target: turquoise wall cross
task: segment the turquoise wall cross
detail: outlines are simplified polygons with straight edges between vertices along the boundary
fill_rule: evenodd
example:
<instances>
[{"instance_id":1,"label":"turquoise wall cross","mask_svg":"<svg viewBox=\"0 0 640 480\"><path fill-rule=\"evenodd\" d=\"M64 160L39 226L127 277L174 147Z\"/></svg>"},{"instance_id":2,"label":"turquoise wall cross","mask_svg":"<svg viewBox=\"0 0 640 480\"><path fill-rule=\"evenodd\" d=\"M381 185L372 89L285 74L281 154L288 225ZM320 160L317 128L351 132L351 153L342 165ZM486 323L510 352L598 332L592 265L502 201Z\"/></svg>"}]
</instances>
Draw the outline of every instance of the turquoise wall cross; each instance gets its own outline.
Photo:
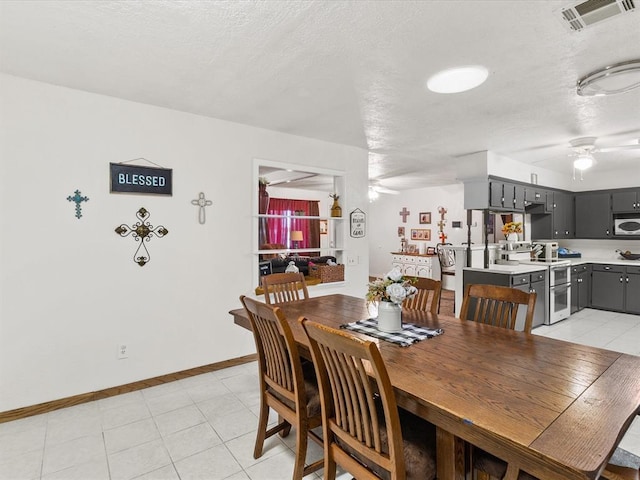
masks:
<instances>
[{"instance_id":1,"label":"turquoise wall cross","mask_svg":"<svg viewBox=\"0 0 640 480\"><path fill-rule=\"evenodd\" d=\"M75 215L78 220L82 217L81 208L81 202L85 202L89 201L89 198L85 196L81 196L80 190L76 190L73 196L69 196L68 195L67 200L76 203L75 210Z\"/></svg>"}]
</instances>

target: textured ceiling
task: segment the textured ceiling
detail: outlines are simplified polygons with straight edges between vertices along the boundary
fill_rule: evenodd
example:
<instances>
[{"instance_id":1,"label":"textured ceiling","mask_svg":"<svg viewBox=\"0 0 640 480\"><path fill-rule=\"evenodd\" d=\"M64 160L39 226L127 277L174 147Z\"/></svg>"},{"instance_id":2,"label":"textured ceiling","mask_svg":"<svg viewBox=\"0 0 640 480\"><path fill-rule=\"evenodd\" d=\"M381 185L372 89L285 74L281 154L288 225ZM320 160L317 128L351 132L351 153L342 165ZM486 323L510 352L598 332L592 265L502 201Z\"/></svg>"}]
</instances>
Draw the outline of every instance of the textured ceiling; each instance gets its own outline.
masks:
<instances>
[{"instance_id":1,"label":"textured ceiling","mask_svg":"<svg viewBox=\"0 0 640 480\"><path fill-rule=\"evenodd\" d=\"M5 1L0 1L0 70L10 74L92 92L319 139L360 147L369 151L371 178L390 188L403 189L452 182L456 157L486 150L520 161L571 174L568 141L579 136L597 136L599 146L627 143L640 138L640 89L616 96L583 98L575 94L576 79L598 68L616 62L640 58L640 11L624 14L578 32L570 32L562 23L558 10L570 1L452 1L189 1ZM487 83L466 93L451 95L432 94L423 87L427 77L444 67L480 63L491 71ZM640 150L599 154L594 170L640 168Z\"/></svg>"}]
</instances>

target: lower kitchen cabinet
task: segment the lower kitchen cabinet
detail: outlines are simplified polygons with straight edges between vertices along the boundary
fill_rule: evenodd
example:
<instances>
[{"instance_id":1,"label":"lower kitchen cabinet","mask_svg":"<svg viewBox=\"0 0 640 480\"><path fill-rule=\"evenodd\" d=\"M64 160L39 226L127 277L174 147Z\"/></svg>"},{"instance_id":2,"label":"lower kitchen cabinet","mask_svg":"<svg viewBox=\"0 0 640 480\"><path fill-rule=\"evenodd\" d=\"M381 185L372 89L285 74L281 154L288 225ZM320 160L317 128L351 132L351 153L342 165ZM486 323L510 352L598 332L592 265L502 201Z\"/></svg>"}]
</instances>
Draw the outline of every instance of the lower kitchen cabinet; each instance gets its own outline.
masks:
<instances>
[{"instance_id":1,"label":"lower kitchen cabinet","mask_svg":"<svg viewBox=\"0 0 640 480\"><path fill-rule=\"evenodd\" d=\"M571 293L571 314L575 313L587 307L591 306L591 266L585 264L585 265L572 266L571 281L572 286Z\"/></svg>"},{"instance_id":2,"label":"lower kitchen cabinet","mask_svg":"<svg viewBox=\"0 0 640 480\"><path fill-rule=\"evenodd\" d=\"M547 269L536 272L519 274L512 274L505 272L494 272L478 270L465 270L463 276L463 282L465 291L468 284L485 284L512 287L529 293L533 291L537 294L532 327L536 327L545 323L548 317L547 296L546 292L548 288L547 279ZM522 330L524 324L526 308L523 306L519 308L516 324L516 330Z\"/></svg>"},{"instance_id":3,"label":"lower kitchen cabinet","mask_svg":"<svg viewBox=\"0 0 640 480\"><path fill-rule=\"evenodd\" d=\"M626 291L626 311L630 313L640 314L640 266L626 266L626 273L625 285Z\"/></svg>"},{"instance_id":4,"label":"lower kitchen cabinet","mask_svg":"<svg viewBox=\"0 0 640 480\"><path fill-rule=\"evenodd\" d=\"M591 305L593 308L630 313L640 313L640 278L640 267L631 266L609 265L594 264L592 268L592 292Z\"/></svg>"}]
</instances>

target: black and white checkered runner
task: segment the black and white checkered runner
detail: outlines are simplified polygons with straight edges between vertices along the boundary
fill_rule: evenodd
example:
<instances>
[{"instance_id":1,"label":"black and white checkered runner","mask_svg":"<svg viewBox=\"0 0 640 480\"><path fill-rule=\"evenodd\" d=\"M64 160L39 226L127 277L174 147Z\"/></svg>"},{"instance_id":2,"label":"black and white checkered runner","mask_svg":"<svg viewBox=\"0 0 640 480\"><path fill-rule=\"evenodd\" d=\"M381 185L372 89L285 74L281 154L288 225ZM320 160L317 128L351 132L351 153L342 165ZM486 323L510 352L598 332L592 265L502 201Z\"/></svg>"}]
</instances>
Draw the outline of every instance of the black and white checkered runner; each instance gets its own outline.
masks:
<instances>
[{"instance_id":1,"label":"black and white checkered runner","mask_svg":"<svg viewBox=\"0 0 640 480\"><path fill-rule=\"evenodd\" d=\"M444 329L432 329L421 327L408 323L402 323L402 332L384 332L377 329L377 320L373 319L368 319L342 325L341 328L361 333L397 344L403 347L407 347L422 340L434 337L444 333Z\"/></svg>"}]
</instances>

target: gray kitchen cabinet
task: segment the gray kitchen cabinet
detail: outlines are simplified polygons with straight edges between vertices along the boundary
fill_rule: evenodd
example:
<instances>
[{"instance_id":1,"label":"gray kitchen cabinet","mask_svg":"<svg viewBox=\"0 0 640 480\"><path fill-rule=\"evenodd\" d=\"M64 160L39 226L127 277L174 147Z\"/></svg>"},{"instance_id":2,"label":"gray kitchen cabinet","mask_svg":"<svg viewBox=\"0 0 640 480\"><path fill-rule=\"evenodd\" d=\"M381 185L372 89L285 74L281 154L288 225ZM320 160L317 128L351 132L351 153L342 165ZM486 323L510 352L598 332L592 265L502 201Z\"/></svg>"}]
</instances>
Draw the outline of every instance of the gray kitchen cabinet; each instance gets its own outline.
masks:
<instances>
[{"instance_id":1,"label":"gray kitchen cabinet","mask_svg":"<svg viewBox=\"0 0 640 480\"><path fill-rule=\"evenodd\" d=\"M611 238L612 234L611 194L607 192L576 194L575 199L575 238L587 238L598 239Z\"/></svg>"},{"instance_id":2,"label":"gray kitchen cabinet","mask_svg":"<svg viewBox=\"0 0 640 480\"><path fill-rule=\"evenodd\" d=\"M614 213L635 212L640 211L640 190L636 189L634 190L630 190L616 191L612 192L612 209Z\"/></svg>"},{"instance_id":3,"label":"gray kitchen cabinet","mask_svg":"<svg viewBox=\"0 0 640 480\"><path fill-rule=\"evenodd\" d=\"M626 312L631 313L640 314L640 266L626 266L626 276L625 283L626 297L625 302Z\"/></svg>"},{"instance_id":4,"label":"gray kitchen cabinet","mask_svg":"<svg viewBox=\"0 0 640 480\"><path fill-rule=\"evenodd\" d=\"M521 185L517 185L501 181L493 180L490 182L489 201L490 207L512 211L523 211L525 206L525 188Z\"/></svg>"},{"instance_id":5,"label":"gray kitchen cabinet","mask_svg":"<svg viewBox=\"0 0 640 480\"><path fill-rule=\"evenodd\" d=\"M463 277L464 290L466 290L466 286L470 284L485 284L512 287L529 293L534 290L537 295L532 326L535 327L544 324L548 314L547 311L547 271L544 269L537 272L518 274L511 274L503 272L496 272L473 270L464 270ZM523 330L526 309L519 308L516 324L516 330Z\"/></svg>"},{"instance_id":6,"label":"gray kitchen cabinet","mask_svg":"<svg viewBox=\"0 0 640 480\"><path fill-rule=\"evenodd\" d=\"M592 282L591 307L614 311L624 311L625 289L625 267L617 265L606 265L594 264L592 267Z\"/></svg>"},{"instance_id":7,"label":"gray kitchen cabinet","mask_svg":"<svg viewBox=\"0 0 640 480\"><path fill-rule=\"evenodd\" d=\"M591 266L584 264L586 265L577 265L572 267L571 280L572 285L571 296L571 314L575 313L591 305Z\"/></svg>"},{"instance_id":8,"label":"gray kitchen cabinet","mask_svg":"<svg viewBox=\"0 0 640 480\"><path fill-rule=\"evenodd\" d=\"M574 238L575 235L574 194L556 191L553 192L554 204L554 208L552 216L553 228L553 239Z\"/></svg>"}]
</instances>

